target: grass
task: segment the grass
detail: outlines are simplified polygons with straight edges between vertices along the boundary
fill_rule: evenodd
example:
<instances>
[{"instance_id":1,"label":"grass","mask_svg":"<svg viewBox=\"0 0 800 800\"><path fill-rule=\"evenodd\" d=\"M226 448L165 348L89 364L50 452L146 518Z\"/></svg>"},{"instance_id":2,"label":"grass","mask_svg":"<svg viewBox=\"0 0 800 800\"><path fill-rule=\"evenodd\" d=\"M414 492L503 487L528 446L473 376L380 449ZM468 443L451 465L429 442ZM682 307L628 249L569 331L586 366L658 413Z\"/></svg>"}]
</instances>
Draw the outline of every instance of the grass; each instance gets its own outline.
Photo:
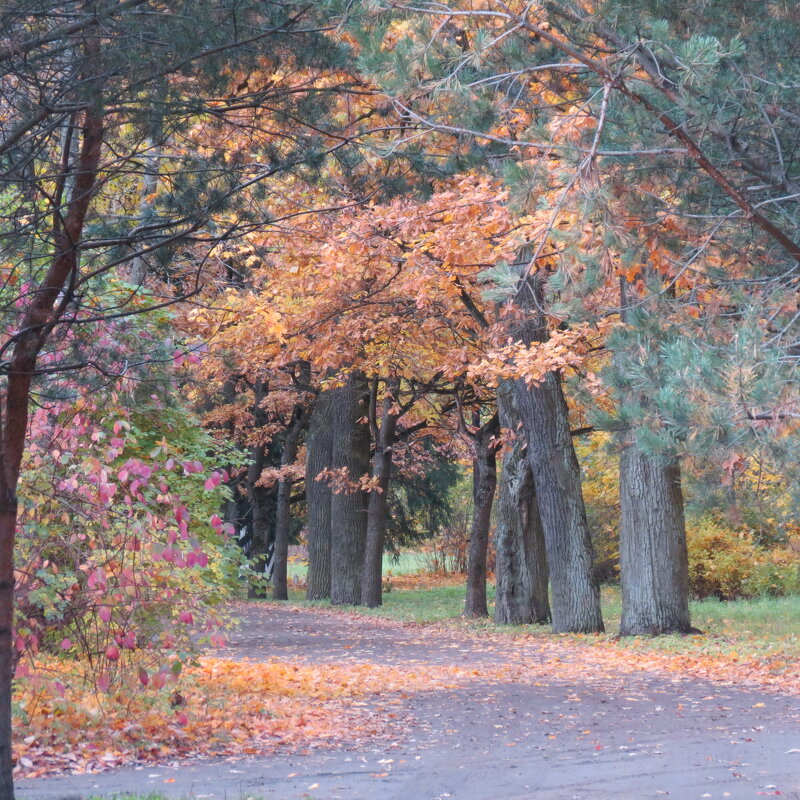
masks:
<instances>
[{"instance_id":1,"label":"grass","mask_svg":"<svg viewBox=\"0 0 800 800\"><path fill-rule=\"evenodd\" d=\"M401 551L397 557L389 554L384 554L383 563L383 575L411 575L425 572L428 566L425 554L417 551ZM289 579L295 578L304 580L307 572L307 563L303 561L290 561L287 571Z\"/></svg>"}]
</instances>

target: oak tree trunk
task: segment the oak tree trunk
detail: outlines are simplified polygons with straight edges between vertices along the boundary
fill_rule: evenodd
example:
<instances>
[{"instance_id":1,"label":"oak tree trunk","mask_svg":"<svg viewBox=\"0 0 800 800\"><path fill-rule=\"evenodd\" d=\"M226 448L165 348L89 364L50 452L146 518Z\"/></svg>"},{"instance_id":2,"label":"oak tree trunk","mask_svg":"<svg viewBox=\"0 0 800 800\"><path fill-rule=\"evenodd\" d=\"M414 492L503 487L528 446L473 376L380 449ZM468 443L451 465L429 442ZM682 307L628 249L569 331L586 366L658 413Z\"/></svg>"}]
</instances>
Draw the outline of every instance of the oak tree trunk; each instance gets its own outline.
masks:
<instances>
[{"instance_id":1,"label":"oak tree trunk","mask_svg":"<svg viewBox=\"0 0 800 800\"><path fill-rule=\"evenodd\" d=\"M622 450L620 461L620 492L621 514L620 539L620 570L622 589L622 615L620 635L656 635L674 632L687 633L691 631L688 597L688 564L680 470L677 459L646 455L633 444Z\"/></svg>"},{"instance_id":2,"label":"oak tree trunk","mask_svg":"<svg viewBox=\"0 0 800 800\"><path fill-rule=\"evenodd\" d=\"M319 600L331 597L331 491L327 482L316 480L320 473L332 467L333 421L332 415L334 395L340 390L334 389L321 392L318 397L310 419L306 443L307 455L305 475L305 490L308 513L307 528L308 560L306 598L310 600Z\"/></svg>"},{"instance_id":3,"label":"oak tree trunk","mask_svg":"<svg viewBox=\"0 0 800 800\"><path fill-rule=\"evenodd\" d=\"M496 438L499 431L498 417L494 415L491 420L483 425L473 437L473 512L468 551L467 580L467 587L464 616L474 618L489 616L486 595L487 552L491 520L491 511L497 484L496 463L497 443Z\"/></svg>"},{"instance_id":4,"label":"oak tree trunk","mask_svg":"<svg viewBox=\"0 0 800 800\"><path fill-rule=\"evenodd\" d=\"M582 492L580 469L573 445L566 402L558 373L550 372L540 383L528 386L521 380L515 381L515 393L528 444L527 454L532 471L546 547L551 586L552 627L554 632L598 632L604 629L600 608L599 587L593 568L593 555ZM518 334L526 343L546 341L549 335L547 321L543 311L544 295L542 282L532 275L521 288L520 305L526 315L524 327Z\"/></svg>"},{"instance_id":5,"label":"oak tree trunk","mask_svg":"<svg viewBox=\"0 0 800 800\"><path fill-rule=\"evenodd\" d=\"M387 390L379 429L375 419L374 423L375 442L372 467L373 485L368 502L366 543L362 577L362 588L361 601L364 606L372 608L382 605L383 555L388 517L388 492L391 478L393 447L396 429L399 415L396 410L396 399L391 391ZM371 406L370 412L373 417L375 412Z\"/></svg>"},{"instance_id":6,"label":"oak tree trunk","mask_svg":"<svg viewBox=\"0 0 800 800\"><path fill-rule=\"evenodd\" d=\"M494 621L499 624L549 623L551 619L548 591L548 575L544 536L539 513L532 472L527 459L527 446L523 432L519 428L520 418L515 404L513 384L504 380L498 388L498 407L501 426L515 433L514 445L504 454L497 502L495 544L496 550L496 587Z\"/></svg>"},{"instance_id":7,"label":"oak tree trunk","mask_svg":"<svg viewBox=\"0 0 800 800\"><path fill-rule=\"evenodd\" d=\"M349 376L347 384L338 391L335 397L331 414L333 428L332 449L332 467L335 472L344 470L346 486L334 491L331 498L331 603L339 605L358 605L361 600L361 578L366 540L368 494L358 487L359 480L369 472L370 454L370 435L367 423L369 391L367 380L361 372L354 372Z\"/></svg>"}]
</instances>

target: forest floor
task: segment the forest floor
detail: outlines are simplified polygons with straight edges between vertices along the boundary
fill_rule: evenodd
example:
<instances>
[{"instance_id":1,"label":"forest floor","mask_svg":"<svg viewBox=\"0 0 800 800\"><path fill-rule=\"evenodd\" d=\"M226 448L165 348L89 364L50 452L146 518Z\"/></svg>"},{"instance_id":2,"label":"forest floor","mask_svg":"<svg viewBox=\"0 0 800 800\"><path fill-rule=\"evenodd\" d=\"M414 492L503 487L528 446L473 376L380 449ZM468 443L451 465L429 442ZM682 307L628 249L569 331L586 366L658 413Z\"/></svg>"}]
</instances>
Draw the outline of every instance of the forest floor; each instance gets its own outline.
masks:
<instances>
[{"instance_id":1,"label":"forest floor","mask_svg":"<svg viewBox=\"0 0 800 800\"><path fill-rule=\"evenodd\" d=\"M18 796L24 800L135 795L222 800L270 799L484 800L488 797L546 800L652 798L800 798L800 694L795 680L782 681L750 664L746 668L627 647L609 638L508 635L468 626L400 622L335 610L250 602L238 608L241 624L232 632L228 648L205 660L202 668L222 693L226 719L239 717L241 723L220 736L222 758L178 758L166 752L160 760L97 773L18 780ZM273 693L280 701L258 724L251 713L254 698Z\"/></svg>"}]
</instances>

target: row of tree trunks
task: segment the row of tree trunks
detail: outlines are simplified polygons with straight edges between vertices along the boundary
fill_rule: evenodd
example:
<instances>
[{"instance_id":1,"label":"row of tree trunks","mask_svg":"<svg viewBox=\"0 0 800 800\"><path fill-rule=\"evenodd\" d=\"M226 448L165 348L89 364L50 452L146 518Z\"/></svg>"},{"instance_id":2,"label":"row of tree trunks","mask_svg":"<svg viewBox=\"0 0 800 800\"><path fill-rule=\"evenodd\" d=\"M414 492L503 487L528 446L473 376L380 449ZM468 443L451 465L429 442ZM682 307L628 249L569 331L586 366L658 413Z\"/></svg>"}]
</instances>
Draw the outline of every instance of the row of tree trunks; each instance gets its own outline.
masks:
<instances>
[{"instance_id":1,"label":"row of tree trunks","mask_svg":"<svg viewBox=\"0 0 800 800\"><path fill-rule=\"evenodd\" d=\"M532 472L527 459L527 447L516 402L513 384L505 379L498 388L498 413L502 428L512 431L515 438L503 458L496 514L496 586L494 619L497 624L513 624L548 623L551 619L544 534L541 523Z\"/></svg>"},{"instance_id":2,"label":"row of tree trunks","mask_svg":"<svg viewBox=\"0 0 800 800\"><path fill-rule=\"evenodd\" d=\"M501 426L515 432L524 429L504 458L497 513L497 598L494 616L498 622L521 623L552 621L553 631L590 632L603 630L591 543L582 496L580 470L572 442L567 407L558 374L551 374L535 386L505 381L497 391ZM387 392L379 428L374 407L377 383L373 385L370 415L373 441L372 476L375 489L368 493L352 487L331 493L329 486L314 480L321 470L345 468L351 481L369 473L370 435L363 422L369 393L365 376L355 372L344 387L321 394L308 437L307 489L309 500L309 598L331 597L332 602L376 606L382 602L382 561L387 515L387 499L398 414L391 390ZM678 460L646 456L631 442L622 452L620 467L621 505L621 566L623 586L622 635L690 630L685 532ZM496 417L474 432L474 512L470 539L465 616L487 616L486 559L491 510L497 485L496 464L498 421ZM533 294L526 311L522 334L528 343L546 339L546 320L536 304L542 299ZM552 610L548 601L548 575L551 581Z\"/></svg>"}]
</instances>

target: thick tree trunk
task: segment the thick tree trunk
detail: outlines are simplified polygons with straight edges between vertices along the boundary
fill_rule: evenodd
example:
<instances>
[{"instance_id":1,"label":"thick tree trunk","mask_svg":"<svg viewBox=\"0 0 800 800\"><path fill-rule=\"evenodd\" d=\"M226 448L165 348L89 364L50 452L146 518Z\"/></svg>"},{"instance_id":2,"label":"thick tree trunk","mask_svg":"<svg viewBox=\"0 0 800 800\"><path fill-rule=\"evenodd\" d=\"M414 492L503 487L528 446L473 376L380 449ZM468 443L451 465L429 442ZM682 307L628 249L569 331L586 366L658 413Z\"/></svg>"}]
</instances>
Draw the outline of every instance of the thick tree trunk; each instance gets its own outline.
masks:
<instances>
[{"instance_id":1,"label":"thick tree trunk","mask_svg":"<svg viewBox=\"0 0 800 800\"><path fill-rule=\"evenodd\" d=\"M580 469L572 442L567 406L558 373L549 373L541 382L529 387L521 380L515 381L515 392L528 443L528 459L532 469L540 516L545 538L552 597L552 625L554 632L598 632L604 630L600 608L599 587L594 573L592 548L582 493ZM549 334L546 319L542 311L544 299L542 284L532 276L521 289L521 306L527 315L524 326L518 335L527 343L546 340Z\"/></svg>"},{"instance_id":2,"label":"thick tree trunk","mask_svg":"<svg viewBox=\"0 0 800 800\"><path fill-rule=\"evenodd\" d=\"M518 429L520 418L515 404L513 384L505 380L498 388L498 406L501 426L516 433L512 448L504 455L497 502L495 542L496 550L496 587L494 621L499 624L517 624L546 623L551 621L548 591L548 575L544 535L540 519L532 472L527 459L527 446L523 432Z\"/></svg>"},{"instance_id":3,"label":"thick tree trunk","mask_svg":"<svg viewBox=\"0 0 800 800\"><path fill-rule=\"evenodd\" d=\"M394 439L399 415L395 409L397 401L393 393L387 390L380 427L378 430L375 417L374 402L371 402L370 414L373 421L373 435L375 439L375 448L373 456L372 475L374 482L368 501L366 542L362 579L362 588L361 601L364 606L372 608L382 605L382 575L383 555L388 514L388 493L390 482Z\"/></svg>"},{"instance_id":4,"label":"thick tree trunk","mask_svg":"<svg viewBox=\"0 0 800 800\"><path fill-rule=\"evenodd\" d=\"M473 461L473 513L468 552L467 586L464 616L474 618L488 616L486 592L487 553L491 519L491 513L497 482L496 463L497 443L496 438L499 431L498 419L495 414L489 422L485 423L473 437L474 456Z\"/></svg>"},{"instance_id":5,"label":"thick tree trunk","mask_svg":"<svg viewBox=\"0 0 800 800\"><path fill-rule=\"evenodd\" d=\"M338 389L322 391L317 399L310 421L306 444L307 454L305 477L305 488L308 513L308 564L306 598L310 600L319 600L331 597L331 491L327 482L315 480L319 474L332 466L333 418L332 414L334 397Z\"/></svg>"},{"instance_id":6,"label":"thick tree trunk","mask_svg":"<svg viewBox=\"0 0 800 800\"><path fill-rule=\"evenodd\" d=\"M655 635L676 632L686 633L691 631L688 597L688 566L682 491L680 483L680 469L677 459L645 455L633 444L622 450L620 461L620 492L621 514L620 541L620 566L622 589L622 614L620 635Z\"/></svg>"},{"instance_id":7,"label":"thick tree trunk","mask_svg":"<svg viewBox=\"0 0 800 800\"><path fill-rule=\"evenodd\" d=\"M331 603L339 605L358 605L361 600L361 578L366 540L368 494L355 486L369 472L370 454L370 439L369 428L365 421L368 415L369 386L363 374L356 371L350 375L347 385L337 392L332 413L333 432L332 451L333 471L345 470L347 485L332 493L331 504Z\"/></svg>"},{"instance_id":8,"label":"thick tree trunk","mask_svg":"<svg viewBox=\"0 0 800 800\"><path fill-rule=\"evenodd\" d=\"M644 454L636 441L635 430L631 430L620 456L620 576L622 588L622 611L620 635L656 635L674 632L692 633L688 601L688 557L679 460L674 454ZM633 301L640 302L641 298L631 296L632 289L625 278L620 278L620 306L622 319L626 324L631 322L629 309ZM646 396L628 393L622 400L638 405L645 411L650 401ZM618 367L625 369L623 352L615 356ZM656 343L646 342L645 347L655 347ZM638 351L640 343L630 345Z\"/></svg>"},{"instance_id":9,"label":"thick tree trunk","mask_svg":"<svg viewBox=\"0 0 800 800\"><path fill-rule=\"evenodd\" d=\"M273 589L273 600L288 600L288 581L287 576L289 543L291 520L291 490L294 482L288 476L279 480L276 503L275 541L274 548L272 581ZM280 467L288 467L293 464L297 456L298 445L307 415L305 406L298 404L294 409L291 421L285 435Z\"/></svg>"}]
</instances>

